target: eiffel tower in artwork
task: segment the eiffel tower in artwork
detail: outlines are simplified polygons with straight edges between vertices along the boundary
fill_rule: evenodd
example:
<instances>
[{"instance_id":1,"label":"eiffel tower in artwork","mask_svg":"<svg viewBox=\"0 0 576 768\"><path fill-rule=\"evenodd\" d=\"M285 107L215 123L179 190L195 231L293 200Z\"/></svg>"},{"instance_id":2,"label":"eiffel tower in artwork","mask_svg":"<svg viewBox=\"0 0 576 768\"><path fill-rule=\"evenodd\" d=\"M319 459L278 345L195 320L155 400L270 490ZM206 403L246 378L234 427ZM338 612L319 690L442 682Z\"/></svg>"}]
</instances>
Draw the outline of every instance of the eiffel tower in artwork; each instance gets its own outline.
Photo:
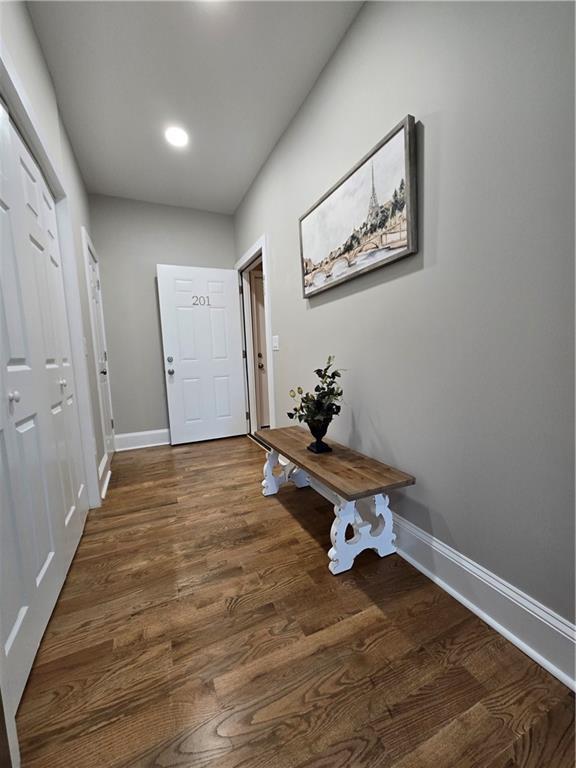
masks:
<instances>
[{"instance_id":1,"label":"eiffel tower in artwork","mask_svg":"<svg viewBox=\"0 0 576 768\"><path fill-rule=\"evenodd\" d=\"M369 225L377 223L380 215L380 207L375 189L374 172L374 167L372 162L371 173L371 180L372 184L367 219L367 224Z\"/></svg>"}]
</instances>

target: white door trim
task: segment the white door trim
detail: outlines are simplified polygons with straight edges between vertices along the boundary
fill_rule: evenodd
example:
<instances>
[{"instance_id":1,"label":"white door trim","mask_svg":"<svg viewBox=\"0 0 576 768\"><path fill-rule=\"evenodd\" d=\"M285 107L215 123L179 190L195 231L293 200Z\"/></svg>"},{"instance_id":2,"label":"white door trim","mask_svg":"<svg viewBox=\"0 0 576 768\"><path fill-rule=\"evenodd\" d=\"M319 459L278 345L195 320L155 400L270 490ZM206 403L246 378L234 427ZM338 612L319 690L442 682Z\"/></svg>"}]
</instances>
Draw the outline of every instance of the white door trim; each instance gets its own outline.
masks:
<instances>
[{"instance_id":1,"label":"white door trim","mask_svg":"<svg viewBox=\"0 0 576 768\"><path fill-rule=\"evenodd\" d=\"M97 468L96 446L88 374L85 339L83 333L83 323L80 296L78 291L79 279L76 261L69 202L68 198L63 198L56 206L56 212L61 244L64 284L67 304L73 363L76 377L76 386L84 469L86 478L89 507L93 508L101 506L101 498Z\"/></svg>"},{"instance_id":2,"label":"white door trim","mask_svg":"<svg viewBox=\"0 0 576 768\"><path fill-rule=\"evenodd\" d=\"M264 283L265 327L266 343L266 350L270 427L274 428L276 423L274 376L274 361L272 343L272 330L270 284L270 258L267 237L264 233L243 255L235 264L234 268L238 271L243 289L244 298L250 295L250 287L247 271L252 263L261 258ZM252 316L250 303L246 299L242 303L246 349L249 409L250 419L250 434L257 429L257 412L255 394L254 365L254 352L252 340Z\"/></svg>"},{"instance_id":3,"label":"white door trim","mask_svg":"<svg viewBox=\"0 0 576 768\"><path fill-rule=\"evenodd\" d=\"M56 202L56 215L61 245L65 295L68 314L72 359L75 375L77 400L79 409L84 465L90 506L100 506L99 493L94 499L94 487L98 488L97 464L94 448L94 431L91 413L91 399L88 381L88 369L84 349L83 326L78 289L79 284L75 258L74 239L71 222L69 201L63 184L59 162L50 152L34 108L15 66L0 36L0 92L10 115L33 155ZM13 768L20 768L20 754L14 718L8 715L6 725Z\"/></svg>"},{"instance_id":4,"label":"white door trim","mask_svg":"<svg viewBox=\"0 0 576 768\"><path fill-rule=\"evenodd\" d=\"M99 319L94 317L94 307L91 297L90 274L90 260L93 259L98 265L100 261L97 252L85 227L81 226L85 278L89 309L89 318L95 369L97 373L100 365L98 358L98 349L95 325L100 319L102 325L102 336L106 350L108 349L103 316ZM104 456L100 459L98 472L100 484L100 497L104 499L110 477L110 466L113 453L106 450L106 436L107 432L104 420L106 410L103 403L100 382L98 382L97 390L101 421L102 438L104 445ZM112 422L114 418L110 393L109 374L108 375L108 408ZM109 372L109 360L107 360L107 369ZM114 429L112 428L113 441L114 445Z\"/></svg>"}]
</instances>

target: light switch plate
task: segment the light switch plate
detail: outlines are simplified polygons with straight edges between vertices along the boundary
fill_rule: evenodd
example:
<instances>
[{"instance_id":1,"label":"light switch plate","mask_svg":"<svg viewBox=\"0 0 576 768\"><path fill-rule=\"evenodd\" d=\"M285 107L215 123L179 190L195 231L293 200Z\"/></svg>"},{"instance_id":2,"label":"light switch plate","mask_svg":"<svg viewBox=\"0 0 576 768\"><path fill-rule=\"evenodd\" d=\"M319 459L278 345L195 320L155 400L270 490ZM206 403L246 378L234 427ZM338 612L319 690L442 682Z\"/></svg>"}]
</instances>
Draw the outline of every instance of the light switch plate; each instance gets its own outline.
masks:
<instances>
[{"instance_id":1,"label":"light switch plate","mask_svg":"<svg viewBox=\"0 0 576 768\"><path fill-rule=\"evenodd\" d=\"M279 336L277 335L273 335L272 338L272 345L273 351L279 351Z\"/></svg>"}]
</instances>

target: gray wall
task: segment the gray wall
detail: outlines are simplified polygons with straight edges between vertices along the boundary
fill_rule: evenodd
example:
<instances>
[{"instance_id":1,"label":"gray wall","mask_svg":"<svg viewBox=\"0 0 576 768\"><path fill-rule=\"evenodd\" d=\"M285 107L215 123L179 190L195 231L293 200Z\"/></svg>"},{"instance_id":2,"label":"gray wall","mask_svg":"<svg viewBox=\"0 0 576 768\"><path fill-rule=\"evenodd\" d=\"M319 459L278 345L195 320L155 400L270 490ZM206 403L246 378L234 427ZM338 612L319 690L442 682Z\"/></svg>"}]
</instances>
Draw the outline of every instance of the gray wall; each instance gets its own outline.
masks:
<instances>
[{"instance_id":1,"label":"gray wall","mask_svg":"<svg viewBox=\"0 0 576 768\"><path fill-rule=\"evenodd\" d=\"M287 424L288 390L295 384L312 385L312 370L332 352L344 369L345 408L331 430L332 436L415 474L418 484L395 500L402 515L569 619L573 614L573 500L574 124L574 7L567 3L427 3L369 3L363 10L247 194L235 217L237 255L265 232L269 238L272 266L270 281L273 333L280 335L280 351L275 354L278 423ZM297 218L408 112L418 119L420 226L420 253L305 301L301 297Z\"/></svg>"},{"instance_id":2,"label":"gray wall","mask_svg":"<svg viewBox=\"0 0 576 768\"><path fill-rule=\"evenodd\" d=\"M110 367L111 385L116 434L166 428L168 424L163 359L156 287L156 265L160 263L178 265L232 267L235 261L232 217L167 206L97 195L89 197L93 242L101 261L100 271Z\"/></svg>"}]
</instances>

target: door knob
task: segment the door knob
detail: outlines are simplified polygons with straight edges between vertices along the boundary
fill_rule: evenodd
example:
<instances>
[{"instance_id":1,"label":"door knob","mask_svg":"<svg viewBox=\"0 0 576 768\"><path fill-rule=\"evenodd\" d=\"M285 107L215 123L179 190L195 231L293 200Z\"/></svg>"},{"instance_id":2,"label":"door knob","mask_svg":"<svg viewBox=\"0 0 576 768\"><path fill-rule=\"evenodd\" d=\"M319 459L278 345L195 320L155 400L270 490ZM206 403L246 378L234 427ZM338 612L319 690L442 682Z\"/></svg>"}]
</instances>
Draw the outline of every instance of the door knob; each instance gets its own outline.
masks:
<instances>
[{"instance_id":1,"label":"door knob","mask_svg":"<svg viewBox=\"0 0 576 768\"><path fill-rule=\"evenodd\" d=\"M261 362L258 363L258 368L260 369L264 369L264 364Z\"/></svg>"},{"instance_id":2,"label":"door knob","mask_svg":"<svg viewBox=\"0 0 576 768\"><path fill-rule=\"evenodd\" d=\"M107 376L107 371L108 370L104 369L100 371L100 374L105 376L106 374Z\"/></svg>"},{"instance_id":3,"label":"door knob","mask_svg":"<svg viewBox=\"0 0 576 768\"><path fill-rule=\"evenodd\" d=\"M8 398L9 402L13 402L17 403L20 402L21 397L20 393L16 390L8 392Z\"/></svg>"},{"instance_id":4,"label":"door knob","mask_svg":"<svg viewBox=\"0 0 576 768\"><path fill-rule=\"evenodd\" d=\"M169 368L167 371L168 375L173 376L174 374L174 370L173 368Z\"/></svg>"},{"instance_id":5,"label":"door knob","mask_svg":"<svg viewBox=\"0 0 576 768\"><path fill-rule=\"evenodd\" d=\"M167 362L170 363L172 363L174 358L172 357L174 356L168 356L167 358Z\"/></svg>"}]
</instances>

